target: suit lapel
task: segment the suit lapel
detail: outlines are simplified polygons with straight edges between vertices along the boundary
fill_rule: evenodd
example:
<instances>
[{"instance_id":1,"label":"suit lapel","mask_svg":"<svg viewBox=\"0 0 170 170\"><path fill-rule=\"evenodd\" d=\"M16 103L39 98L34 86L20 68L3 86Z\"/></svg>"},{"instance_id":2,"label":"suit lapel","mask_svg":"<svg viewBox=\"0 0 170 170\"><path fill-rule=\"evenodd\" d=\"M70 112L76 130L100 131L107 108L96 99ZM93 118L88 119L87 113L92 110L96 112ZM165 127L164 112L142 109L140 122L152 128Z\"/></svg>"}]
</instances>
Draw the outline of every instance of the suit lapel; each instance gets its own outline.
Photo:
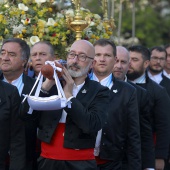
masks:
<instances>
[{"instance_id":1,"label":"suit lapel","mask_svg":"<svg viewBox=\"0 0 170 170\"><path fill-rule=\"evenodd\" d=\"M113 79L113 85L111 89L111 92L114 94L119 94L120 90L121 90L121 86L120 85L119 80L118 80L113 77L112 81Z\"/></svg>"}]
</instances>

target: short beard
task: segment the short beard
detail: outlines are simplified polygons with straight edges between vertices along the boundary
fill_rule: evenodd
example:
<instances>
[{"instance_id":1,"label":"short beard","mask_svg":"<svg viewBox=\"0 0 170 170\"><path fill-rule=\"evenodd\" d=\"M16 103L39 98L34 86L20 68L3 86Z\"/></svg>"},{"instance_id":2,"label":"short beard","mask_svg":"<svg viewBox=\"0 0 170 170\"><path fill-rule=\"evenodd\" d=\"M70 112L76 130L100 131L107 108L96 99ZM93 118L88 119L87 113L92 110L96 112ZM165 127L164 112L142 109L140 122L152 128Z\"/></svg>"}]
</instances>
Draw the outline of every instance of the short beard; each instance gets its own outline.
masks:
<instances>
[{"instance_id":1,"label":"short beard","mask_svg":"<svg viewBox=\"0 0 170 170\"><path fill-rule=\"evenodd\" d=\"M127 78L132 81L133 81L138 78L142 76L144 72L143 71L144 70L139 71L137 71L139 72L135 71L131 73L128 73L127 71Z\"/></svg>"},{"instance_id":2,"label":"short beard","mask_svg":"<svg viewBox=\"0 0 170 170\"><path fill-rule=\"evenodd\" d=\"M80 77L86 75L88 74L86 73L88 73L90 69L91 63L89 63L89 65L85 68L81 68L77 63L73 63L75 64L67 65L68 72L70 73L71 77L75 78ZM69 68L73 66L81 70L78 71L74 71Z\"/></svg>"},{"instance_id":3,"label":"short beard","mask_svg":"<svg viewBox=\"0 0 170 170\"><path fill-rule=\"evenodd\" d=\"M162 72L163 70L163 68L159 70L152 69L149 65L149 70L154 74L158 74Z\"/></svg>"}]
</instances>

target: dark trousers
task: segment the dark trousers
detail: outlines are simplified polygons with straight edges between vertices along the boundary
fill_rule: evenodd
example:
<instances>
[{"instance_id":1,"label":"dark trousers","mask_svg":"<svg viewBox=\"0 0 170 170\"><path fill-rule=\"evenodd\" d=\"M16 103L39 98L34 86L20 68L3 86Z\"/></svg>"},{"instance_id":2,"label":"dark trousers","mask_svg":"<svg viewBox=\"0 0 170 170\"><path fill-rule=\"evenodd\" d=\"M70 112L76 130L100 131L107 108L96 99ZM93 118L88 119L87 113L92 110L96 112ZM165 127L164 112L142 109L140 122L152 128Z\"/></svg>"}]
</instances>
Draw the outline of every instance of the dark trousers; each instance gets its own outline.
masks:
<instances>
[{"instance_id":1,"label":"dark trousers","mask_svg":"<svg viewBox=\"0 0 170 170\"><path fill-rule=\"evenodd\" d=\"M165 166L164 170L170 170L170 164L168 160L165 161Z\"/></svg>"},{"instance_id":2,"label":"dark trousers","mask_svg":"<svg viewBox=\"0 0 170 170\"><path fill-rule=\"evenodd\" d=\"M48 159L41 157L38 160L38 170L97 170L97 169L96 161L95 160L79 161L66 161L56 160Z\"/></svg>"},{"instance_id":3,"label":"dark trousers","mask_svg":"<svg viewBox=\"0 0 170 170\"><path fill-rule=\"evenodd\" d=\"M98 166L97 170L122 170L122 163L120 162L114 162L111 161L107 162L108 163L98 165Z\"/></svg>"}]
</instances>

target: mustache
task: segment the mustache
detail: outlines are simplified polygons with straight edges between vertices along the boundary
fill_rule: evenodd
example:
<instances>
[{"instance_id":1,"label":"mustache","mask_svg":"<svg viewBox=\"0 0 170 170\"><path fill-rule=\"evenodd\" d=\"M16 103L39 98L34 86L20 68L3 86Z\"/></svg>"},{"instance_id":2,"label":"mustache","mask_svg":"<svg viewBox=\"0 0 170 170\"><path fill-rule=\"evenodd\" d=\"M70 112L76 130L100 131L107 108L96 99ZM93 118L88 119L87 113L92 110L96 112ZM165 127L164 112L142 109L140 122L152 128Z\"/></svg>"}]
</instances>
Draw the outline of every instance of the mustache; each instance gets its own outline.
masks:
<instances>
[{"instance_id":1,"label":"mustache","mask_svg":"<svg viewBox=\"0 0 170 170\"><path fill-rule=\"evenodd\" d=\"M160 66L161 68L161 65L160 64L156 64L153 66Z\"/></svg>"},{"instance_id":2,"label":"mustache","mask_svg":"<svg viewBox=\"0 0 170 170\"><path fill-rule=\"evenodd\" d=\"M73 67L74 67L78 69L82 68L76 63L72 63L74 64L68 65L68 68Z\"/></svg>"}]
</instances>

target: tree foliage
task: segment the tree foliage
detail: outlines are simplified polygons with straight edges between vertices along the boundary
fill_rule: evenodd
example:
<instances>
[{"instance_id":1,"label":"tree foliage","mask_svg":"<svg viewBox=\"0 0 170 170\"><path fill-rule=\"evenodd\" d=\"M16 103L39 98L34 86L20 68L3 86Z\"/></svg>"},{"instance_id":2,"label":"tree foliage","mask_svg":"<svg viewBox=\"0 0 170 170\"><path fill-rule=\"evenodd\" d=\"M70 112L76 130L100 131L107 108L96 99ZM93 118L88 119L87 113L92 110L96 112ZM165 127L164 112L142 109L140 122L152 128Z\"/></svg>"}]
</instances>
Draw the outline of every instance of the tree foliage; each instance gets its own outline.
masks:
<instances>
[{"instance_id":1,"label":"tree foliage","mask_svg":"<svg viewBox=\"0 0 170 170\"><path fill-rule=\"evenodd\" d=\"M149 0L151 1L137 0L139 1L135 1L136 8L135 13L135 34L138 39L140 44L145 46L150 47L157 45L163 45L169 43L170 43L170 2L167 0L162 1L158 0ZM132 35L132 5L130 0L127 0L123 2L122 20L121 35L125 38L130 38ZM90 9L91 11L99 14L102 15L101 8L95 8L98 1L99 0L91 0L88 4L87 2L86 8ZM118 9L119 5L119 1L116 0L115 3L116 8L115 11L115 24L118 25L119 11ZM169 15L168 13L163 15L163 11L166 9L167 12L169 9ZM114 34L116 37L117 33L117 30L115 30Z\"/></svg>"}]
</instances>

